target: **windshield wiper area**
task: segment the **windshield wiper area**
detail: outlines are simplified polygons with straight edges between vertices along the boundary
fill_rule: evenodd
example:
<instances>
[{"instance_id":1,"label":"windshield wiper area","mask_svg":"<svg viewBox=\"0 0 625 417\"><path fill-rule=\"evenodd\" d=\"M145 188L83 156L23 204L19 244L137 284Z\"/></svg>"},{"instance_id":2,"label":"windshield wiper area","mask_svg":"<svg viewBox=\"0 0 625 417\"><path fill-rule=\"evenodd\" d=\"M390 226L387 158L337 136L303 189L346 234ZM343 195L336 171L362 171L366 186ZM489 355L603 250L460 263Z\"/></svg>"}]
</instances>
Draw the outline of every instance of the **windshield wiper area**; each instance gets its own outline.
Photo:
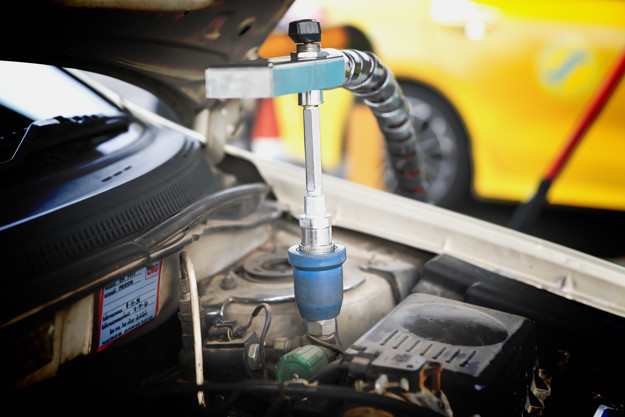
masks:
<instances>
[{"instance_id":1,"label":"windshield wiper area","mask_svg":"<svg viewBox=\"0 0 625 417\"><path fill-rule=\"evenodd\" d=\"M127 115L106 116L97 114L93 115L74 116L69 118L58 116L54 118L35 121L21 131L12 132L8 135L0 136L0 169L10 169L18 166L25 156L31 153L51 148L77 139L122 133L127 131L132 119Z\"/></svg>"}]
</instances>

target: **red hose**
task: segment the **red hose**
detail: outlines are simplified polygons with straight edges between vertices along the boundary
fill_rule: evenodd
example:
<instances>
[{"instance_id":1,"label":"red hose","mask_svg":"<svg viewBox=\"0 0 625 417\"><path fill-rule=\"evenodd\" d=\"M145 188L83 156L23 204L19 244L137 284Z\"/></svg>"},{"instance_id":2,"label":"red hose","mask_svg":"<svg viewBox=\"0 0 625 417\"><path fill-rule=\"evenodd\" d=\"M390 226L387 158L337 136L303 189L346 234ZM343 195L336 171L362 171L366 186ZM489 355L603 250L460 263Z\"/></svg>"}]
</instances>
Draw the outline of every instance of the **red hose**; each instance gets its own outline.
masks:
<instances>
[{"instance_id":1,"label":"red hose","mask_svg":"<svg viewBox=\"0 0 625 417\"><path fill-rule=\"evenodd\" d=\"M543 179L553 181L560 173L566 164L576 146L577 146L589 128L598 116L607 102L609 98L618 85L625 72L625 49L623 49L614 67L590 102L588 107L585 113L569 139L565 147L550 168Z\"/></svg>"},{"instance_id":2,"label":"red hose","mask_svg":"<svg viewBox=\"0 0 625 417\"><path fill-rule=\"evenodd\" d=\"M562 171L576 147L604 107L610 97L618 85L625 72L625 47L619 55L615 65L595 94L592 98L579 123L574 130L563 149L540 182L537 190L531 199L527 202L518 206L513 215L508 225L511 228L522 231L527 229L538 215L542 207L546 202L547 194L553 182Z\"/></svg>"}]
</instances>

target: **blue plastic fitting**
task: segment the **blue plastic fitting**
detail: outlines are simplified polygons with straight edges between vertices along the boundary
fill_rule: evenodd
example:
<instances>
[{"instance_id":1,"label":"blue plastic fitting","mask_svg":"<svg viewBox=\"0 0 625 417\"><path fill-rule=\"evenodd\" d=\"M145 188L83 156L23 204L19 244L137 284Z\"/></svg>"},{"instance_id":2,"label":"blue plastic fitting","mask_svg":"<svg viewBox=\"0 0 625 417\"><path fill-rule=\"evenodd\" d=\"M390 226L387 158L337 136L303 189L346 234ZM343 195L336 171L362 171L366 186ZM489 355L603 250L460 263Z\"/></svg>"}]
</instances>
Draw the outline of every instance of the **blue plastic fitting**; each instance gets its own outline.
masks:
<instances>
[{"instance_id":1,"label":"blue plastic fitting","mask_svg":"<svg viewBox=\"0 0 625 417\"><path fill-rule=\"evenodd\" d=\"M334 251L322 254L310 254L299 252L299 244L289 248L288 253L289 263L293 266L294 286L295 299L301 316L307 320L327 320L339 316L343 298L343 270L342 265L346 259L346 248L342 245L335 243Z\"/></svg>"},{"instance_id":2,"label":"blue plastic fitting","mask_svg":"<svg viewBox=\"0 0 625 417\"><path fill-rule=\"evenodd\" d=\"M596 410L593 416L594 417L617 417L618 415L614 408L609 407L604 405L600 405Z\"/></svg>"}]
</instances>

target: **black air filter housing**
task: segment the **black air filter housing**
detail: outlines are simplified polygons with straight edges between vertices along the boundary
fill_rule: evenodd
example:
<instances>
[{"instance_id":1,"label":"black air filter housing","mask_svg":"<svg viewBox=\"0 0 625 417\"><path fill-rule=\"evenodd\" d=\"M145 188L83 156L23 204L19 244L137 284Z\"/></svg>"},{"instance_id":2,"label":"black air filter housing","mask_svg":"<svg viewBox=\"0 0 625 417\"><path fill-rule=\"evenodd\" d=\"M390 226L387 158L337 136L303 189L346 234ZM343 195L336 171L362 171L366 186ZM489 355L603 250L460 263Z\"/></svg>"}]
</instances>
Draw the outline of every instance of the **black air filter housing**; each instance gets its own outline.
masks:
<instances>
[{"instance_id":1,"label":"black air filter housing","mask_svg":"<svg viewBox=\"0 0 625 417\"><path fill-rule=\"evenodd\" d=\"M220 188L198 142L176 131L130 124L129 130L120 134L74 141L30 155L15 169L0 174L0 189L5 203L0 216L0 270L4 279L1 299L3 320L85 286L93 277L92 271L113 269L120 265L108 265L106 257L93 256L143 233L205 196ZM73 273L65 273L69 266L76 265L88 258L93 260L84 267L69 268Z\"/></svg>"},{"instance_id":2,"label":"black air filter housing","mask_svg":"<svg viewBox=\"0 0 625 417\"><path fill-rule=\"evenodd\" d=\"M456 416L480 415L485 416L521 415L527 396L527 389L531 381L536 354L533 327L527 319L517 316L427 294L413 294L406 298L390 313L345 352L345 360L353 378L375 379L381 374L385 374L391 379L407 378L412 383L425 361L441 363L443 370L441 380L442 388Z\"/></svg>"}]
</instances>

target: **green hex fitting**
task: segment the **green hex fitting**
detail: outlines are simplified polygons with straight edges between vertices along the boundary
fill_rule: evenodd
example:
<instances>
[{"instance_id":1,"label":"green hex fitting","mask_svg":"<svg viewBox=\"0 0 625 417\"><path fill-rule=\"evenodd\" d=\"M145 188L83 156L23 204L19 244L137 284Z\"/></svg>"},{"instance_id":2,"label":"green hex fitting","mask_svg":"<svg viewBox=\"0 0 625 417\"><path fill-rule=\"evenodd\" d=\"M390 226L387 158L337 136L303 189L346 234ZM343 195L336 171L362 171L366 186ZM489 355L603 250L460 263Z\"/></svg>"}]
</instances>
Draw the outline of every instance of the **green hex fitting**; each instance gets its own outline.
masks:
<instances>
[{"instance_id":1,"label":"green hex fitting","mask_svg":"<svg viewBox=\"0 0 625 417\"><path fill-rule=\"evenodd\" d=\"M309 379L319 370L329 363L325 353L320 347L313 345L307 345L295 349L281 357L276 367L276 377L279 382L289 381L296 375L301 379Z\"/></svg>"}]
</instances>

